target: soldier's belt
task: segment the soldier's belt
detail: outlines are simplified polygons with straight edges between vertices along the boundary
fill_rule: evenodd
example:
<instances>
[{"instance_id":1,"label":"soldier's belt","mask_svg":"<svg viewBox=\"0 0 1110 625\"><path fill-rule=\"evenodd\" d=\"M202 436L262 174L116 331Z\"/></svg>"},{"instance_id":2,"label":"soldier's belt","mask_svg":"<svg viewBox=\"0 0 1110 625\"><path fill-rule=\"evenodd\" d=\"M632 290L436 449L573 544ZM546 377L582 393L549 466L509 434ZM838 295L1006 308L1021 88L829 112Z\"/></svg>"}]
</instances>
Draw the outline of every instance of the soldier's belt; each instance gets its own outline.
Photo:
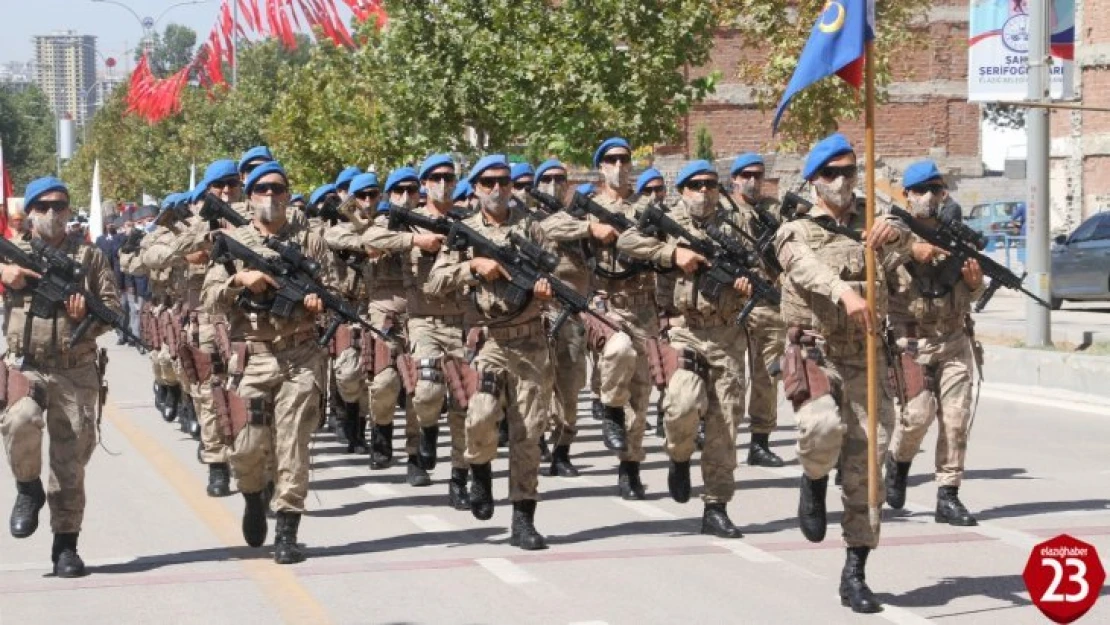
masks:
<instances>
[{"instance_id":1,"label":"soldier's belt","mask_svg":"<svg viewBox=\"0 0 1110 625\"><path fill-rule=\"evenodd\" d=\"M95 351L91 350L78 353L66 352L54 352L47 349L43 346L35 349L25 355L17 348L10 349L11 354L18 358L22 357L25 366L40 369L66 370L95 363Z\"/></svg>"},{"instance_id":2,"label":"soldier's belt","mask_svg":"<svg viewBox=\"0 0 1110 625\"><path fill-rule=\"evenodd\" d=\"M541 336L545 334L543 323L539 318L535 320L527 323L505 327L486 327L488 337L495 340L503 341L534 336Z\"/></svg>"},{"instance_id":3,"label":"soldier's belt","mask_svg":"<svg viewBox=\"0 0 1110 625\"><path fill-rule=\"evenodd\" d=\"M249 355L261 355L265 354L270 355L293 349L311 341L315 341L317 337L317 333L315 328L306 330L302 330L294 334L290 337L282 336L278 337L271 341L266 341L248 340L244 341Z\"/></svg>"},{"instance_id":4,"label":"soldier's belt","mask_svg":"<svg viewBox=\"0 0 1110 625\"><path fill-rule=\"evenodd\" d=\"M698 315L685 314L681 316L671 318L670 322L673 327L685 327L691 329L706 329L722 327L730 324L728 320L717 317L710 317Z\"/></svg>"},{"instance_id":5,"label":"soldier's belt","mask_svg":"<svg viewBox=\"0 0 1110 625\"><path fill-rule=\"evenodd\" d=\"M655 297L653 292L647 291L642 291L635 293L629 294L617 292L609 294L608 299L610 307L632 310L645 306L655 306Z\"/></svg>"},{"instance_id":6,"label":"soldier's belt","mask_svg":"<svg viewBox=\"0 0 1110 625\"><path fill-rule=\"evenodd\" d=\"M411 318L415 318L433 321L441 325L454 326L459 326L463 325L465 319L463 315L443 315L430 314L426 315L415 315Z\"/></svg>"}]
</instances>

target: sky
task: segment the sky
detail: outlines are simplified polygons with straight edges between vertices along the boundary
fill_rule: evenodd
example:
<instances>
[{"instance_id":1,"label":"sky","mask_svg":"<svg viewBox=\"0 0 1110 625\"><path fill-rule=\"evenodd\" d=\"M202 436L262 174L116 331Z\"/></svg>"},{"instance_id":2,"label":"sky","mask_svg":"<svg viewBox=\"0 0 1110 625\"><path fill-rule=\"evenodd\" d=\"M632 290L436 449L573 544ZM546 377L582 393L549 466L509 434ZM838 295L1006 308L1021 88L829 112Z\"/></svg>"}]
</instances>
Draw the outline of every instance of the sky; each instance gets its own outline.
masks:
<instances>
[{"instance_id":1,"label":"sky","mask_svg":"<svg viewBox=\"0 0 1110 625\"><path fill-rule=\"evenodd\" d=\"M32 36L50 34L57 30L75 30L79 34L97 36L98 51L106 57L115 57L119 62L115 71L120 73L133 56L133 52L124 52L138 45L143 33L141 25L131 13L118 5L88 0L0 0L0 20L4 24L0 35L0 63L31 60L34 55ZM179 6L169 9L184 0L118 0L142 17L161 18L154 27L161 33L169 23L177 23L190 27L198 33L198 42L205 40L216 21L221 0L209 0L204 3ZM342 2L336 1L340 17L349 24L350 11Z\"/></svg>"}]
</instances>

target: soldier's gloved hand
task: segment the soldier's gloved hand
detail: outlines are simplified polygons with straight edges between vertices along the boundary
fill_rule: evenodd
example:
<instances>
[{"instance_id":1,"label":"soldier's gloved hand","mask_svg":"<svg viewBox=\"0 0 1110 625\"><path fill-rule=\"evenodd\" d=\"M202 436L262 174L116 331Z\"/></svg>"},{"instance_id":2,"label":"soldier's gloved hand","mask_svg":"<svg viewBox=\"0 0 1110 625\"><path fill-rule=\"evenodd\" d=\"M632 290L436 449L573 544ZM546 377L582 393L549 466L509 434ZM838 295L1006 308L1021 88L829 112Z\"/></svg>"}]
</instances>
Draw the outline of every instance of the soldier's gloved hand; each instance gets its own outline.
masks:
<instances>
[{"instance_id":1,"label":"soldier's gloved hand","mask_svg":"<svg viewBox=\"0 0 1110 625\"><path fill-rule=\"evenodd\" d=\"M873 317L865 299L853 290L847 289L841 296L840 301L850 318L856 323L864 327L869 334L873 333L875 325Z\"/></svg>"},{"instance_id":2,"label":"soldier's gloved hand","mask_svg":"<svg viewBox=\"0 0 1110 625\"><path fill-rule=\"evenodd\" d=\"M323 302L319 296L315 294L309 294L304 297L303 305L307 311L316 314L323 313L325 308Z\"/></svg>"},{"instance_id":3,"label":"soldier's gloved hand","mask_svg":"<svg viewBox=\"0 0 1110 625\"><path fill-rule=\"evenodd\" d=\"M80 321L84 319L87 313L86 301L83 295L79 294L73 294L68 297L65 304L67 315L75 321Z\"/></svg>"},{"instance_id":4,"label":"soldier's gloved hand","mask_svg":"<svg viewBox=\"0 0 1110 625\"><path fill-rule=\"evenodd\" d=\"M983 283L983 274L980 266L976 259L972 258L967 260L961 269L963 279L970 289L975 290L981 287Z\"/></svg>"},{"instance_id":5,"label":"soldier's gloved hand","mask_svg":"<svg viewBox=\"0 0 1110 625\"><path fill-rule=\"evenodd\" d=\"M16 290L22 289L27 285L26 280L28 277L37 279L42 277L37 273L14 264L5 264L0 272L0 280L6 286Z\"/></svg>"},{"instance_id":6,"label":"soldier's gloved hand","mask_svg":"<svg viewBox=\"0 0 1110 625\"><path fill-rule=\"evenodd\" d=\"M235 284L248 289L251 293L258 294L262 293L270 287L277 288L276 282L269 276L261 271L251 270L244 270L235 274Z\"/></svg>"},{"instance_id":7,"label":"soldier's gloved hand","mask_svg":"<svg viewBox=\"0 0 1110 625\"><path fill-rule=\"evenodd\" d=\"M679 247L675 249L674 258L674 265L678 267L686 274L692 274L697 271L699 266L706 264L706 259L701 255L687 248Z\"/></svg>"},{"instance_id":8,"label":"soldier's gloved hand","mask_svg":"<svg viewBox=\"0 0 1110 625\"><path fill-rule=\"evenodd\" d=\"M440 234L428 233L423 234L415 234L413 237L413 245L423 251L430 253L434 253L439 251L444 240L444 236Z\"/></svg>"},{"instance_id":9,"label":"soldier's gloved hand","mask_svg":"<svg viewBox=\"0 0 1110 625\"><path fill-rule=\"evenodd\" d=\"M196 265L203 265L207 263L209 259L209 253L205 250L200 250L185 255L185 258L188 263Z\"/></svg>"},{"instance_id":10,"label":"soldier's gloved hand","mask_svg":"<svg viewBox=\"0 0 1110 625\"><path fill-rule=\"evenodd\" d=\"M552 289L550 283L545 279L541 279L534 285L534 294L537 299L544 300L550 300L553 295Z\"/></svg>"},{"instance_id":11,"label":"soldier's gloved hand","mask_svg":"<svg viewBox=\"0 0 1110 625\"><path fill-rule=\"evenodd\" d=\"M912 255L915 261L925 264L931 263L935 259L943 256L947 253L943 249L925 242L916 242L912 244Z\"/></svg>"},{"instance_id":12,"label":"soldier's gloved hand","mask_svg":"<svg viewBox=\"0 0 1110 625\"><path fill-rule=\"evenodd\" d=\"M867 245L873 249L877 250L898 238L899 232L892 222L886 219L880 219L875 222L873 227L866 235L865 241Z\"/></svg>"},{"instance_id":13,"label":"soldier's gloved hand","mask_svg":"<svg viewBox=\"0 0 1110 625\"><path fill-rule=\"evenodd\" d=\"M619 234L615 228L607 224L596 222L589 225L589 235L603 244L606 245L613 243L617 239Z\"/></svg>"},{"instance_id":14,"label":"soldier's gloved hand","mask_svg":"<svg viewBox=\"0 0 1110 625\"><path fill-rule=\"evenodd\" d=\"M501 266L497 261L486 258L474 258L469 261L470 271L477 275L483 280L489 282L502 278L509 279L509 275Z\"/></svg>"},{"instance_id":15,"label":"soldier's gloved hand","mask_svg":"<svg viewBox=\"0 0 1110 625\"><path fill-rule=\"evenodd\" d=\"M733 287L736 291L746 298L751 297L752 291L751 284L747 277L740 277L735 280Z\"/></svg>"}]
</instances>

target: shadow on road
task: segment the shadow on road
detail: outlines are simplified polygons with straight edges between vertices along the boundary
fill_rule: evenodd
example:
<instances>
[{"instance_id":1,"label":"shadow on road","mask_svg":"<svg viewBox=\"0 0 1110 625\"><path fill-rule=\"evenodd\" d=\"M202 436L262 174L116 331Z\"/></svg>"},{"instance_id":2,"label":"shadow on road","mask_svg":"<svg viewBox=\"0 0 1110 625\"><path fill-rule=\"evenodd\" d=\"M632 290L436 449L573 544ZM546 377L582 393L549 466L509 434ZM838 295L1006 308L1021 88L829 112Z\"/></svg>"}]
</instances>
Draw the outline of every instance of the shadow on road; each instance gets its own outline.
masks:
<instances>
[{"instance_id":1,"label":"shadow on road","mask_svg":"<svg viewBox=\"0 0 1110 625\"><path fill-rule=\"evenodd\" d=\"M1086 499L1084 500L1044 502L1033 502L1000 506L981 510L977 515L980 520L991 520L1063 512L1100 511L1110 512L1110 500L1104 499Z\"/></svg>"}]
</instances>

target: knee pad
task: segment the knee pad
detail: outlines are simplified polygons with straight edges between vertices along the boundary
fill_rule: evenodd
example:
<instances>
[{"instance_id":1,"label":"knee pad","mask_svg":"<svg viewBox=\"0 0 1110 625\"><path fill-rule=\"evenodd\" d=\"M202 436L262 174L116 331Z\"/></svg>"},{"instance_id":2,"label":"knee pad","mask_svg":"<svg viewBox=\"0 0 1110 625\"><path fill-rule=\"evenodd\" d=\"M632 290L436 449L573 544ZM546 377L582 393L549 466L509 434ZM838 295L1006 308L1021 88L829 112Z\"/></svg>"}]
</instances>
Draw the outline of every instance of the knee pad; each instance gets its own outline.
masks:
<instances>
[{"instance_id":1,"label":"knee pad","mask_svg":"<svg viewBox=\"0 0 1110 625\"><path fill-rule=\"evenodd\" d=\"M683 369L679 369L674 372L668 384L663 400L663 409L667 415L673 418L680 418L692 415L702 415L708 410L708 398L706 393L704 380L694 372Z\"/></svg>"},{"instance_id":2,"label":"knee pad","mask_svg":"<svg viewBox=\"0 0 1110 625\"><path fill-rule=\"evenodd\" d=\"M40 433L45 427L45 421L43 417L43 408L29 395L19 399L7 408L0 420L0 430L7 436L16 436L34 427Z\"/></svg>"},{"instance_id":3,"label":"knee pad","mask_svg":"<svg viewBox=\"0 0 1110 625\"><path fill-rule=\"evenodd\" d=\"M336 359L334 367L334 374L337 390L345 402L357 402L365 386L365 373L360 363L360 356L357 350L348 347Z\"/></svg>"},{"instance_id":4,"label":"knee pad","mask_svg":"<svg viewBox=\"0 0 1110 625\"><path fill-rule=\"evenodd\" d=\"M615 367L622 368L628 367L630 368L635 367L638 358L632 338L626 332L618 332L608 339L602 351L601 357L606 362Z\"/></svg>"}]
</instances>

